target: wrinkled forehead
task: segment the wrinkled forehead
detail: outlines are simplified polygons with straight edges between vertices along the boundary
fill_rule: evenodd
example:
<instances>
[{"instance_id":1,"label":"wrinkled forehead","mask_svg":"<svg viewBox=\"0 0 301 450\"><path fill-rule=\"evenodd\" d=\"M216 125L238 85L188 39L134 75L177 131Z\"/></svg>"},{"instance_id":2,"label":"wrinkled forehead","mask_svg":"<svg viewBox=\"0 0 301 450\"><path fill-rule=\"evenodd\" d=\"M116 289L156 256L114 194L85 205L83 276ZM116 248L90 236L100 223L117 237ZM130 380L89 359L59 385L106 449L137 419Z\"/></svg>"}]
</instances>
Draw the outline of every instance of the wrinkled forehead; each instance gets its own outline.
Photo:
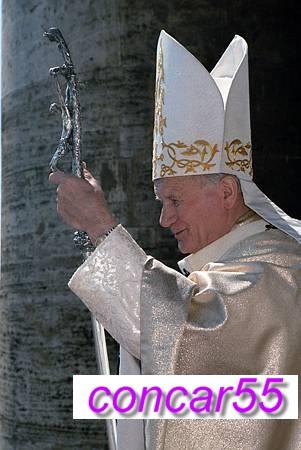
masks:
<instances>
[{"instance_id":1,"label":"wrinkled forehead","mask_svg":"<svg viewBox=\"0 0 301 450\"><path fill-rule=\"evenodd\" d=\"M195 176L183 176L175 177L177 176L172 177L162 178L154 180L154 193L158 198L167 197L174 194L181 194L187 191L200 186L200 174Z\"/></svg>"}]
</instances>

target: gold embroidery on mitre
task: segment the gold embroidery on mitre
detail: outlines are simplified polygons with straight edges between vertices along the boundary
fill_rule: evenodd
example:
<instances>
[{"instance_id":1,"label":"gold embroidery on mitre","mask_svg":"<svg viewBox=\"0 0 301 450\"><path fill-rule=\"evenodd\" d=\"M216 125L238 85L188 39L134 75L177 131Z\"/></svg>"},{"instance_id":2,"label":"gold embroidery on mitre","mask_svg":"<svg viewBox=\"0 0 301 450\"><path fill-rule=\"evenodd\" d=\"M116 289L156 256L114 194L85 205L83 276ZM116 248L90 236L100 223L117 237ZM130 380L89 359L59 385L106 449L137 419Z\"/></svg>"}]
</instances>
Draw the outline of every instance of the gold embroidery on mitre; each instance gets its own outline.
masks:
<instances>
[{"instance_id":1,"label":"gold embroidery on mitre","mask_svg":"<svg viewBox=\"0 0 301 450\"><path fill-rule=\"evenodd\" d=\"M159 54L157 64L157 76L155 92L155 108L154 127L154 131L155 135L163 137L164 127L166 127L166 117L163 116L164 92L165 94L164 83L164 78L163 55L162 44L160 40Z\"/></svg>"},{"instance_id":2,"label":"gold embroidery on mitre","mask_svg":"<svg viewBox=\"0 0 301 450\"><path fill-rule=\"evenodd\" d=\"M225 149L227 158L226 165L235 171L247 172L251 177L253 173L252 164L252 148L250 143L244 144L238 139L234 139L230 144L226 141Z\"/></svg>"},{"instance_id":3,"label":"gold embroidery on mitre","mask_svg":"<svg viewBox=\"0 0 301 450\"><path fill-rule=\"evenodd\" d=\"M154 177L156 177L157 167L157 161L162 159L162 155L158 155L158 141L160 138L160 144L164 145L163 133L166 126L166 118L163 114L164 96L165 91L164 86L164 72L163 61L162 38L159 45L159 52L157 62L157 75L155 91L155 103L154 126L153 149L153 161Z\"/></svg>"},{"instance_id":4,"label":"gold embroidery on mitre","mask_svg":"<svg viewBox=\"0 0 301 450\"><path fill-rule=\"evenodd\" d=\"M207 140L197 140L190 144L186 144L178 140L176 143L172 142L167 144L164 141L164 130L167 126L167 120L163 113L165 90L164 81L165 81L163 52L162 45L162 40L160 40L157 59L155 97L154 126L153 149L153 179L157 178L159 168L161 179L165 176L173 176L185 174L194 174L198 173L197 169L200 168L204 172L210 172L216 164L213 160L216 154L219 152L217 144L211 145ZM159 153L159 146L162 151Z\"/></svg>"},{"instance_id":5,"label":"gold embroidery on mitre","mask_svg":"<svg viewBox=\"0 0 301 450\"><path fill-rule=\"evenodd\" d=\"M178 140L176 143L162 144L162 154L156 159L163 161L166 159L163 152L166 150L167 154L171 161L170 165L163 163L161 165L160 177L169 176L175 176L184 172L184 174L193 174L197 173L196 169L200 167L204 172L209 171L217 164L212 162L216 154L219 152L217 144L212 145L208 142L204 140L197 140L189 145L188 145ZM175 169L183 169L179 172ZM181 155L187 158L180 158Z\"/></svg>"}]
</instances>

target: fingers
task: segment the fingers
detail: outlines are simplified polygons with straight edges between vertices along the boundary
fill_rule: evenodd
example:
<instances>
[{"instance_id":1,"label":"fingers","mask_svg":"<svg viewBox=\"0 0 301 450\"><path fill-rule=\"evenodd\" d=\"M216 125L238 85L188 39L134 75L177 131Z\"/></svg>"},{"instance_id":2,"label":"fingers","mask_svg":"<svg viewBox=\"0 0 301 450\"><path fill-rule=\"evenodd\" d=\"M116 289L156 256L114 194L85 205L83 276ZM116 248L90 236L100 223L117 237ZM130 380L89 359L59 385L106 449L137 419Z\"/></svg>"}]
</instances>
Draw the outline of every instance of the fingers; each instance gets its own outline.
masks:
<instances>
[{"instance_id":1,"label":"fingers","mask_svg":"<svg viewBox=\"0 0 301 450\"><path fill-rule=\"evenodd\" d=\"M94 178L90 172L85 168L83 168L83 172L84 176L85 179L90 181L90 180L94 179Z\"/></svg>"},{"instance_id":2,"label":"fingers","mask_svg":"<svg viewBox=\"0 0 301 450\"><path fill-rule=\"evenodd\" d=\"M73 228L78 230L82 230L80 221L78 217L80 214L77 210L72 207L72 203L74 203L73 201L71 204L65 196L58 192L57 211L58 214L65 223Z\"/></svg>"},{"instance_id":3,"label":"fingers","mask_svg":"<svg viewBox=\"0 0 301 450\"><path fill-rule=\"evenodd\" d=\"M87 166L85 162L83 162L83 172L84 178L93 188L96 191L102 192L102 189L100 184L97 180L87 168Z\"/></svg>"},{"instance_id":4,"label":"fingers","mask_svg":"<svg viewBox=\"0 0 301 450\"><path fill-rule=\"evenodd\" d=\"M70 174L67 174L59 170L50 173L49 177L49 181L51 184L58 185L65 183L69 181L77 179L77 178ZM93 186L94 187L98 187L98 185L97 181L93 176L91 173L87 168L86 162L82 162L83 166L84 179L89 182L89 184Z\"/></svg>"},{"instance_id":5,"label":"fingers","mask_svg":"<svg viewBox=\"0 0 301 450\"><path fill-rule=\"evenodd\" d=\"M55 171L50 173L49 178L49 182L52 184L58 185L64 182L69 178L70 178L70 175L66 174L63 172L59 170L57 170Z\"/></svg>"},{"instance_id":6,"label":"fingers","mask_svg":"<svg viewBox=\"0 0 301 450\"><path fill-rule=\"evenodd\" d=\"M88 170L87 165L84 161L82 164L84 177L85 179L90 180L94 179L94 178L91 172Z\"/></svg>"},{"instance_id":7,"label":"fingers","mask_svg":"<svg viewBox=\"0 0 301 450\"><path fill-rule=\"evenodd\" d=\"M67 174L61 171L57 170L56 170L49 175L49 181L51 184L58 185L58 190L59 190L61 189L59 188L64 186L64 190L84 189L88 190L91 189L91 182L90 184L87 180L80 178L79 178L71 174Z\"/></svg>"},{"instance_id":8,"label":"fingers","mask_svg":"<svg viewBox=\"0 0 301 450\"><path fill-rule=\"evenodd\" d=\"M116 219L113 216L107 205L104 194L99 184L87 168L86 164L83 165L84 178L78 178L73 175L65 173L59 170L54 172L49 175L49 182L57 187L57 209L58 213L64 222L73 228L86 231L92 239L102 234L103 230L106 230L116 223Z\"/></svg>"}]
</instances>

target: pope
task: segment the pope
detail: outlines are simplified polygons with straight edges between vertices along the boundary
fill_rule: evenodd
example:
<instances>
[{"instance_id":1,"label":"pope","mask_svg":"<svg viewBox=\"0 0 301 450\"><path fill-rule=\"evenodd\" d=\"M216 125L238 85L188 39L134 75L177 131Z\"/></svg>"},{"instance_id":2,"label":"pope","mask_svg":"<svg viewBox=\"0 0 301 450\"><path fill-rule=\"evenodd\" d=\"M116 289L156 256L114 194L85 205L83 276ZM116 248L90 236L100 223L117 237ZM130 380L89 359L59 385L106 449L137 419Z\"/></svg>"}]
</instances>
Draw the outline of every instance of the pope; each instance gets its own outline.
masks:
<instances>
[{"instance_id":1,"label":"pope","mask_svg":"<svg viewBox=\"0 0 301 450\"><path fill-rule=\"evenodd\" d=\"M84 181L57 171L50 175L50 182L57 185L58 212L65 222L75 228L86 231L95 245L95 251L74 274L68 285L121 345L121 360L120 373L135 374L300 374L301 370L301 293L301 223L290 217L261 192L253 181L251 133L250 128L247 44L243 38L236 35L211 73L177 41L162 30L158 40L153 151L153 179L156 198L162 205L160 224L171 230L182 253L188 255L179 263L180 273L147 256L109 210L101 187L86 168ZM301 421L263 420L179 420L120 421L118 425L118 450L238 449L247 450L301 449Z\"/></svg>"}]
</instances>

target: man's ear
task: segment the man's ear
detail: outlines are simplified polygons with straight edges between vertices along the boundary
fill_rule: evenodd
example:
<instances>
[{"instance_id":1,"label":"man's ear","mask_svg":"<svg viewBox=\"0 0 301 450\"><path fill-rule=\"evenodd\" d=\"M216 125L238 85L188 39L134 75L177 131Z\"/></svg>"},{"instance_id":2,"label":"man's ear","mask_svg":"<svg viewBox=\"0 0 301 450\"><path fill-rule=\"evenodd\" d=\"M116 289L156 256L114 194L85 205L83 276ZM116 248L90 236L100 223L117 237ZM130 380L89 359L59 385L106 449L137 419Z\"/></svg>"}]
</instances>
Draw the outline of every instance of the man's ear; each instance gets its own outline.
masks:
<instances>
[{"instance_id":1,"label":"man's ear","mask_svg":"<svg viewBox=\"0 0 301 450\"><path fill-rule=\"evenodd\" d=\"M219 187L221 196L222 196L222 199L225 209L231 209L236 203L238 195L238 190L239 190L237 182L235 178L230 175L225 175L220 181Z\"/></svg>"}]
</instances>

